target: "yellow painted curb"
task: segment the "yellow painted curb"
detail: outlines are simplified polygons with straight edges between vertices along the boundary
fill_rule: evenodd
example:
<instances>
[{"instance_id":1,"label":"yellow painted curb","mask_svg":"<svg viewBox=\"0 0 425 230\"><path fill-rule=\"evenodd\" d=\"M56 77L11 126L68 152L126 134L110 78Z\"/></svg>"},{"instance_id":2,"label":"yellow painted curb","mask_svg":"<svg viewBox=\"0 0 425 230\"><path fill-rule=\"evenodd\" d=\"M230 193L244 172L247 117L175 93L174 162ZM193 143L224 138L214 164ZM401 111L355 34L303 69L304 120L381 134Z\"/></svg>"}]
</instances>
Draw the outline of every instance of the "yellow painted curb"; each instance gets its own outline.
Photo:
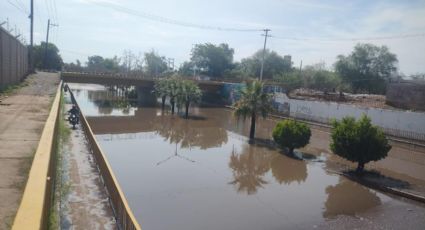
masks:
<instances>
[{"instance_id":1,"label":"yellow painted curb","mask_svg":"<svg viewBox=\"0 0 425 230\"><path fill-rule=\"evenodd\" d=\"M54 160L56 148L57 128L59 114L62 81L57 90L49 115L47 119L34 157L22 199L12 227L13 230L32 229L47 229L51 199L52 199L54 174Z\"/></svg>"}]
</instances>

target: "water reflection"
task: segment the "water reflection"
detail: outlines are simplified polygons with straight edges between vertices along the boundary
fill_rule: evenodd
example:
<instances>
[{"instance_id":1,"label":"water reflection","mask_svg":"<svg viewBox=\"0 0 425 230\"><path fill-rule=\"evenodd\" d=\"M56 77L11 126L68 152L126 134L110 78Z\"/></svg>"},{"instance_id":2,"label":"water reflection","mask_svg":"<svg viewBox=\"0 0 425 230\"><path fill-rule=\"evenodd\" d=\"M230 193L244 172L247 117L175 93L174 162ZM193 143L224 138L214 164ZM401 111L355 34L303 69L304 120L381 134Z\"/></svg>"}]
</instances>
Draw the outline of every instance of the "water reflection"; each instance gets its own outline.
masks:
<instances>
[{"instance_id":1,"label":"water reflection","mask_svg":"<svg viewBox=\"0 0 425 230\"><path fill-rule=\"evenodd\" d=\"M323 213L323 217L327 218L331 218L340 215L354 215L358 213L363 212L381 204L381 200L376 194L369 189L341 177L339 184L332 186L328 186L326 189L327 198L325 202L325 210Z\"/></svg>"},{"instance_id":2,"label":"water reflection","mask_svg":"<svg viewBox=\"0 0 425 230\"><path fill-rule=\"evenodd\" d=\"M305 181L307 177L307 167L305 162L301 160L293 159L283 155L278 154L274 154L273 158L271 160L271 168L272 174L278 183L283 184L289 184L296 181L296 182L300 183Z\"/></svg>"},{"instance_id":3,"label":"water reflection","mask_svg":"<svg viewBox=\"0 0 425 230\"><path fill-rule=\"evenodd\" d=\"M130 93L126 90L121 89L112 87L108 90L96 91L88 91L88 99L94 103L98 108L99 114L108 115L112 113L114 109L121 109L123 114L128 115L130 111L131 106L136 106L136 102Z\"/></svg>"},{"instance_id":4,"label":"water reflection","mask_svg":"<svg viewBox=\"0 0 425 230\"><path fill-rule=\"evenodd\" d=\"M326 164L312 161L300 161L281 154L279 150L260 145L249 145L246 137L249 130L249 123L235 120L229 110L218 108L194 108L190 113L201 119L184 120L179 117L161 113L161 109L152 107L131 107L131 114L123 117L124 111L113 111L111 116L100 116L95 112L103 106L92 102L100 99L107 94L97 93L91 94L91 102L86 89L78 99L84 113L91 112L88 120L118 179L136 217L146 229L257 229L308 229L338 215L356 215L393 200L380 193L375 193L353 182L325 172ZM257 128L258 138L270 139L270 133L275 125L274 121L260 119ZM107 106L113 107L121 105L112 103ZM108 138L115 135L123 138Z\"/></svg>"},{"instance_id":5,"label":"water reflection","mask_svg":"<svg viewBox=\"0 0 425 230\"><path fill-rule=\"evenodd\" d=\"M198 147L201 149L206 149L214 147L219 147L223 144L227 143L228 139L226 129L216 126L214 120L204 119L191 120L183 119L170 115L162 115L153 120L154 128L158 134L162 136L167 141L171 143L180 143L181 148L187 148Z\"/></svg>"},{"instance_id":6,"label":"water reflection","mask_svg":"<svg viewBox=\"0 0 425 230\"><path fill-rule=\"evenodd\" d=\"M255 194L257 191L257 189L268 183L263 177L265 173L269 172L270 166L270 154L266 152L262 148L250 147L248 144L244 145L241 155L236 153L235 149L231 152L229 166L233 171L234 180L228 183L235 185L236 189L239 193Z\"/></svg>"}]
</instances>

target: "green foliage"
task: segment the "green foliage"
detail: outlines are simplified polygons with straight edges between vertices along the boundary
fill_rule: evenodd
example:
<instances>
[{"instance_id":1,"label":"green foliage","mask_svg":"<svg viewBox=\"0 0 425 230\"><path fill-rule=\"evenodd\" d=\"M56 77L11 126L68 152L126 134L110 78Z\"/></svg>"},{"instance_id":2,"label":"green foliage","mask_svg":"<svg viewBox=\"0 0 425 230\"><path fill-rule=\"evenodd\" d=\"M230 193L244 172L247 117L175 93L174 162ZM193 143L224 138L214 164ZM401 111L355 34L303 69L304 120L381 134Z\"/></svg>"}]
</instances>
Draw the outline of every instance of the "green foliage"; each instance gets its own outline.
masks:
<instances>
[{"instance_id":1,"label":"green foliage","mask_svg":"<svg viewBox=\"0 0 425 230\"><path fill-rule=\"evenodd\" d=\"M191 56L191 62L195 65L202 71L200 72L209 75L207 76L216 77L223 77L223 73L227 70L233 68L233 61L234 49L230 48L228 45L223 43L219 45L215 45L210 43L206 43L204 44L198 44L193 48Z\"/></svg>"},{"instance_id":2,"label":"green foliage","mask_svg":"<svg viewBox=\"0 0 425 230\"><path fill-rule=\"evenodd\" d=\"M376 161L385 158L388 152L391 148L382 130L371 124L371 120L367 116L363 115L357 122L353 117L346 117L339 121L333 121L332 125L333 127L331 134L331 138L332 140L330 146L331 150L336 154L350 161L358 162L358 171L362 171L365 164L371 161Z\"/></svg>"},{"instance_id":3,"label":"green foliage","mask_svg":"<svg viewBox=\"0 0 425 230\"><path fill-rule=\"evenodd\" d=\"M161 97L162 101L162 109L164 109L164 104L167 97L169 97L172 108L172 114L174 114L174 108L176 102L179 107L185 105L185 118L188 118L188 113L189 107L191 103L196 103L200 101L202 93L199 87L195 82L183 79L176 75L172 76L174 77L168 78L163 78L155 82L154 89L154 93L159 97Z\"/></svg>"},{"instance_id":4,"label":"green foliage","mask_svg":"<svg viewBox=\"0 0 425 230\"><path fill-rule=\"evenodd\" d=\"M179 83L178 104L181 104L185 106L185 116L186 120L188 117L188 113L189 107L191 103L196 103L200 101L202 94L202 93L199 87L195 82L186 80L181 80Z\"/></svg>"},{"instance_id":5,"label":"green foliage","mask_svg":"<svg viewBox=\"0 0 425 230\"><path fill-rule=\"evenodd\" d=\"M47 54L46 51L46 43L42 41L40 45L36 45L33 47L34 63L35 68L41 69L60 70L61 70L63 63L63 61L59 53L59 50L56 45L52 43L48 43L47 50Z\"/></svg>"},{"instance_id":6,"label":"green foliage","mask_svg":"<svg viewBox=\"0 0 425 230\"><path fill-rule=\"evenodd\" d=\"M303 147L308 144L311 136L311 131L309 127L305 124L298 122L294 120L285 120L278 123L273 130L272 134L274 141L280 145L281 147L285 147L289 149L290 154L293 154L293 149Z\"/></svg>"},{"instance_id":7,"label":"green foliage","mask_svg":"<svg viewBox=\"0 0 425 230\"><path fill-rule=\"evenodd\" d=\"M145 69L145 73L151 76L158 76L167 71L168 67L167 62L165 57L158 54L153 50L149 52L146 52L144 55Z\"/></svg>"},{"instance_id":8,"label":"green foliage","mask_svg":"<svg viewBox=\"0 0 425 230\"><path fill-rule=\"evenodd\" d=\"M195 69L194 63L192 62L185 61L180 67L178 71L180 75L185 76L193 76L194 72L194 67Z\"/></svg>"},{"instance_id":9,"label":"green foliage","mask_svg":"<svg viewBox=\"0 0 425 230\"><path fill-rule=\"evenodd\" d=\"M120 61L119 59L116 55L112 58L104 58L98 55L88 56L87 67L88 71L105 72L116 72L120 71Z\"/></svg>"},{"instance_id":10,"label":"green foliage","mask_svg":"<svg viewBox=\"0 0 425 230\"><path fill-rule=\"evenodd\" d=\"M396 55L389 52L389 49L385 46L380 47L370 44L358 44L354 47L354 51L348 56L339 55L335 64L335 69L341 76L344 82L348 82L355 93L361 91L371 93L385 93L386 83L397 70L396 66L398 62Z\"/></svg>"},{"instance_id":11,"label":"green foliage","mask_svg":"<svg viewBox=\"0 0 425 230\"><path fill-rule=\"evenodd\" d=\"M282 74L276 76L275 74L274 80L284 85L284 86L288 92L301 87L303 83L303 81L299 73L300 72L293 72L289 72Z\"/></svg>"},{"instance_id":12,"label":"green foliage","mask_svg":"<svg viewBox=\"0 0 425 230\"><path fill-rule=\"evenodd\" d=\"M248 117L252 117L251 118L250 139L254 139L255 131L255 122L258 116L262 116L264 118L273 110L272 103L272 95L264 92L264 83L254 80L246 84L246 87L242 88L240 92L241 96L239 100L234 105L235 109L234 114L237 118L243 118L244 120Z\"/></svg>"},{"instance_id":13,"label":"green foliage","mask_svg":"<svg viewBox=\"0 0 425 230\"><path fill-rule=\"evenodd\" d=\"M292 64L290 56L283 57L274 51L269 51L271 50L266 49L264 59L263 79L271 79L275 76L284 74L292 71ZM252 57L242 59L240 64L240 68L242 72L244 77L260 77L261 63L263 56L263 50L258 50L258 51L251 56Z\"/></svg>"}]
</instances>

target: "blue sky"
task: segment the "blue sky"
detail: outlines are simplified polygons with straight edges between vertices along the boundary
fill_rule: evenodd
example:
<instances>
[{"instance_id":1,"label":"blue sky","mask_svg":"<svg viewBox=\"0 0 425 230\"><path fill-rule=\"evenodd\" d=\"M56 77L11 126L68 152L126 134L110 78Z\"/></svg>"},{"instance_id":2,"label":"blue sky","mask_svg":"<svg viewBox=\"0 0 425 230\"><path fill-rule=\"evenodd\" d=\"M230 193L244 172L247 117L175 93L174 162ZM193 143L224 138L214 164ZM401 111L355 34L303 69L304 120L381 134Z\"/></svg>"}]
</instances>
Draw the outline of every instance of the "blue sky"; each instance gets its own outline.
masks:
<instances>
[{"instance_id":1,"label":"blue sky","mask_svg":"<svg viewBox=\"0 0 425 230\"><path fill-rule=\"evenodd\" d=\"M406 74L425 72L425 36L400 39L352 40L354 38L365 38L411 34L425 34L425 1L335 1L281 0L258 0L254 1L240 0L217 0L213 1L193 0L182 0L178 1L162 0L149 1L141 0L35 0L35 43L45 39L46 26L48 17L60 26L51 30L51 39L59 48L64 61L69 62L78 59L85 63L88 55L98 54L104 56L121 55L126 48L136 53L154 50L161 54L175 59L177 66L182 62L189 59L191 49L193 44L209 42L214 43L228 43L235 51L235 60L249 56L263 46L262 32L235 32L197 29L154 21L118 10L121 6L143 15L153 15L184 22L216 27L251 29L269 28L273 37L268 40L268 48L276 51L282 55L291 54L296 67L302 59L304 65L325 62L330 69L338 54L348 54L356 43L365 42L381 45L387 45L398 57L400 71ZM24 32L24 37L29 41L29 21L23 12L10 4L22 5L29 10L29 0L0 0L0 22L9 19L11 27L15 26ZM303 40L278 39L283 37L300 38Z\"/></svg>"}]
</instances>

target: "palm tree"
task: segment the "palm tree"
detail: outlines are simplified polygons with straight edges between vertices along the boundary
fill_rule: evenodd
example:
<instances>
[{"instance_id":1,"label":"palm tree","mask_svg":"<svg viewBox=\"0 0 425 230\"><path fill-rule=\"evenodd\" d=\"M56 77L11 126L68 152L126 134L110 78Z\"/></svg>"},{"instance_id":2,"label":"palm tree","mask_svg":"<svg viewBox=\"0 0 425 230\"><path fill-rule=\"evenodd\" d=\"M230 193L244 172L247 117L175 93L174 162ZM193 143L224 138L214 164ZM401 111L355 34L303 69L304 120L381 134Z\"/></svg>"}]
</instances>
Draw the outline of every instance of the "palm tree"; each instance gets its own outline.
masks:
<instances>
[{"instance_id":1,"label":"palm tree","mask_svg":"<svg viewBox=\"0 0 425 230\"><path fill-rule=\"evenodd\" d=\"M184 80L183 80L180 85L179 100L183 104L185 105L185 118L187 119L188 117L189 107L191 103L195 103L200 101L202 94L202 93L198 85L192 81Z\"/></svg>"},{"instance_id":2,"label":"palm tree","mask_svg":"<svg viewBox=\"0 0 425 230\"><path fill-rule=\"evenodd\" d=\"M268 113L272 111L272 95L264 92L263 89L264 84L260 81L254 80L254 81L247 83L245 87L240 91L242 97L234 105L235 109L234 114L238 119L242 117L245 120L249 115L251 118L251 124L249 138L253 141L255 134L256 121L259 115L266 119Z\"/></svg>"}]
</instances>

